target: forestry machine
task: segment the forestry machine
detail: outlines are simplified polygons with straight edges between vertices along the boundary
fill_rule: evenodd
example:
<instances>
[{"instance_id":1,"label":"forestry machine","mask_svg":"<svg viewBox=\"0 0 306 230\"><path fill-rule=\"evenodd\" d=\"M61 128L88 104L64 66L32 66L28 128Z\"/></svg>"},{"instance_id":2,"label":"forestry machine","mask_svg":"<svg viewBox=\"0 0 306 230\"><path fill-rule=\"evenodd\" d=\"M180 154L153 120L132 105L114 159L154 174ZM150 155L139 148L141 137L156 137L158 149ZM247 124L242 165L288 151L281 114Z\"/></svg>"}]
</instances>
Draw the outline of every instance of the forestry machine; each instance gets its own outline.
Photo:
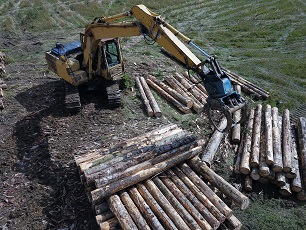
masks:
<instances>
[{"instance_id":1,"label":"forestry machine","mask_svg":"<svg viewBox=\"0 0 306 230\"><path fill-rule=\"evenodd\" d=\"M98 17L85 27L85 31L80 33L80 41L76 41L65 45L59 43L46 54L46 59L49 69L54 72L70 84L66 84L68 90L66 98L70 107L75 108L80 108L80 101L77 93L71 94L74 91L81 85L89 85L97 87L101 87L106 91L109 105L120 106L120 101L119 82L123 76L124 70L124 66L119 38L123 37L138 36L142 35L147 43L152 43L156 42L180 62L188 69L195 71L200 77L208 94L206 109L207 115L214 126L218 129L212 118L212 111L220 111L227 119L227 127L222 131L227 131L232 127L233 123L239 123L244 121L246 116L246 101L233 89L230 78L222 69L216 60L216 56L208 54L195 44L191 40L169 24L159 15L154 13L143 5L135 5L130 11L109 17ZM240 121L232 121L232 112L241 109L243 114ZM202 61L183 43L188 44L204 56L206 60Z\"/></svg>"}]
</instances>

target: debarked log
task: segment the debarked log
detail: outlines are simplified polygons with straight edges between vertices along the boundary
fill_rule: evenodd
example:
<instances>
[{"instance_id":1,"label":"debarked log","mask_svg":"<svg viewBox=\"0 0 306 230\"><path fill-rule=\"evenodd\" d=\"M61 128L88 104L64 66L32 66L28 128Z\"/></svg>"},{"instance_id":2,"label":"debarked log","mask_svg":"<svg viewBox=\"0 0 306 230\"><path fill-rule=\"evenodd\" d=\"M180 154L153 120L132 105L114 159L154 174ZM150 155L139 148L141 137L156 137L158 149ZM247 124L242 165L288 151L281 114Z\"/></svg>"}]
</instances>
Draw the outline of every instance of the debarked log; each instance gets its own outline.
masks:
<instances>
[{"instance_id":1,"label":"debarked log","mask_svg":"<svg viewBox=\"0 0 306 230\"><path fill-rule=\"evenodd\" d=\"M146 112L147 112L148 116L152 117L154 115L153 110L147 97L145 93L141 83L138 77L136 77L136 83L140 93L141 98L144 104Z\"/></svg>"}]
</instances>

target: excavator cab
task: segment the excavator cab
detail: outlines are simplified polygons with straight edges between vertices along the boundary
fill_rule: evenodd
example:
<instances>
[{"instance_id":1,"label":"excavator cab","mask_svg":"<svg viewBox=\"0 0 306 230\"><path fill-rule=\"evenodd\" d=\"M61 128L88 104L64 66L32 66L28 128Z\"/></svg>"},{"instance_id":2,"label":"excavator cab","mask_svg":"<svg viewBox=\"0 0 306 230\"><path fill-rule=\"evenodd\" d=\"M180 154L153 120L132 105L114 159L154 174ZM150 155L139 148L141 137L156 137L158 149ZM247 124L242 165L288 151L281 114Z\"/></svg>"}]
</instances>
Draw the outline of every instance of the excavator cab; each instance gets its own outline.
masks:
<instances>
[{"instance_id":1,"label":"excavator cab","mask_svg":"<svg viewBox=\"0 0 306 230\"><path fill-rule=\"evenodd\" d=\"M110 39L101 39L94 55L92 66L93 72L95 77L101 77L107 80L115 81L121 79L123 75L124 70L124 66L123 62L121 49L120 45L119 38L112 38Z\"/></svg>"}]
</instances>

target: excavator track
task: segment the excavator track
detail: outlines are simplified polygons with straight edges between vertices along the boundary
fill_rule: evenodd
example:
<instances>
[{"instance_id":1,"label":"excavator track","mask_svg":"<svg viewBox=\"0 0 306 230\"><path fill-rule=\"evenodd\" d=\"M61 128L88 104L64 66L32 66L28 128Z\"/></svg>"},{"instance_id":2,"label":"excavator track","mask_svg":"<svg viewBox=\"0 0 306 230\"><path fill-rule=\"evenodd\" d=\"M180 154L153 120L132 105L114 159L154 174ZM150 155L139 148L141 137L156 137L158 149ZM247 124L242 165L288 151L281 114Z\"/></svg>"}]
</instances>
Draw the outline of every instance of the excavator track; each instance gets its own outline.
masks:
<instances>
[{"instance_id":1,"label":"excavator track","mask_svg":"<svg viewBox=\"0 0 306 230\"><path fill-rule=\"evenodd\" d=\"M65 102L65 108L67 112L71 113L75 113L79 112L81 108L81 104L79 92L78 87L72 85L67 82L65 82L65 99L64 104Z\"/></svg>"},{"instance_id":2,"label":"excavator track","mask_svg":"<svg viewBox=\"0 0 306 230\"><path fill-rule=\"evenodd\" d=\"M119 84L116 82L106 82L106 91L108 102L109 107L116 108L121 106L121 97L120 93Z\"/></svg>"}]
</instances>

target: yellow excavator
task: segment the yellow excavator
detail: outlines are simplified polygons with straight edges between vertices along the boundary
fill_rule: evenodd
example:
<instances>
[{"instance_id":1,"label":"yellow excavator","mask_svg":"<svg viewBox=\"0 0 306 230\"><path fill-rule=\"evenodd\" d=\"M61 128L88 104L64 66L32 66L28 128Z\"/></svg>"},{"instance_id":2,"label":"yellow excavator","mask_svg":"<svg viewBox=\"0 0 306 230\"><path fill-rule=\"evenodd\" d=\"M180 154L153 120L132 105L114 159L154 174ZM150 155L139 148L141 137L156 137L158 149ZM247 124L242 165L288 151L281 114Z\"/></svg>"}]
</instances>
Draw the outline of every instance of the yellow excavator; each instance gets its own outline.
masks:
<instances>
[{"instance_id":1,"label":"yellow excavator","mask_svg":"<svg viewBox=\"0 0 306 230\"><path fill-rule=\"evenodd\" d=\"M77 86L89 84L105 88L109 105L120 106L120 99L119 82L123 76L124 70L124 66L120 44L120 37L144 36L145 40L157 43L186 67L196 72L200 77L208 94L206 108L206 112L213 125L218 128L211 117L211 111L220 111L227 119L227 127L222 131L228 131L234 123L240 123L244 121L246 117L246 101L233 89L230 78L221 68L216 59L216 56L208 54L184 35L168 23L159 15L150 11L145 5L137 5L132 7L130 11L109 17L98 17L85 27L85 31L80 33L80 40L63 45L57 42L56 46L46 53L46 59L49 69L54 72L69 83L67 87L67 103L71 108L80 108L80 102L77 94L69 93L77 90ZM232 121L232 112L242 109L242 116L240 121ZM205 57L202 61L184 44L188 44Z\"/></svg>"}]
</instances>

